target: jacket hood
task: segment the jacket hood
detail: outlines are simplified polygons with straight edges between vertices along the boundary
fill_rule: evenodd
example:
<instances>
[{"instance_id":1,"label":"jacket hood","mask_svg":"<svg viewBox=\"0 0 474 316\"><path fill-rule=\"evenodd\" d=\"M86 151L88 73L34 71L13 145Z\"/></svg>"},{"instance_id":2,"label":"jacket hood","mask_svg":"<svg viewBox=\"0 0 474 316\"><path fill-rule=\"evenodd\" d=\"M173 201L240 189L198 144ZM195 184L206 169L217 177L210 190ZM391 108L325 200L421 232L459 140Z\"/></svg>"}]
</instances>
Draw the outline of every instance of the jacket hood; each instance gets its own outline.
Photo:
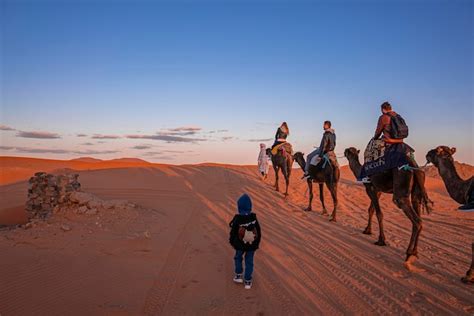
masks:
<instances>
[{"instance_id":1,"label":"jacket hood","mask_svg":"<svg viewBox=\"0 0 474 316\"><path fill-rule=\"evenodd\" d=\"M249 196L250 195L244 194L238 199L237 203L238 209L239 214L244 215L250 214L252 210L252 202Z\"/></svg>"},{"instance_id":2,"label":"jacket hood","mask_svg":"<svg viewBox=\"0 0 474 316\"><path fill-rule=\"evenodd\" d=\"M325 129L325 132L329 132L333 134L335 134L335 130L331 128L327 129Z\"/></svg>"}]
</instances>

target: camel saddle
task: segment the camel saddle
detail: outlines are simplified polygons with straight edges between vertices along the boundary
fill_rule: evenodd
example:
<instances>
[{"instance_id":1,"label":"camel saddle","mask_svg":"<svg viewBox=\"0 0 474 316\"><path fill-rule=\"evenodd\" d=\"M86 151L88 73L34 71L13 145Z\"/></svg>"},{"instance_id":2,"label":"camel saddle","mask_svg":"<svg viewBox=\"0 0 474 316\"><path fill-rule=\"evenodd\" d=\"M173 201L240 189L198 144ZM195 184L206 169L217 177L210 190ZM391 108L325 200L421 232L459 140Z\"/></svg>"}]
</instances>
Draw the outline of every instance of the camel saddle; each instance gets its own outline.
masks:
<instances>
[{"instance_id":1,"label":"camel saddle","mask_svg":"<svg viewBox=\"0 0 474 316\"><path fill-rule=\"evenodd\" d=\"M395 168L397 168L409 164L409 156L415 151L409 145L402 143L391 144L387 145L383 140L372 139L367 146L364 155L364 164L361 171L360 179Z\"/></svg>"},{"instance_id":2,"label":"camel saddle","mask_svg":"<svg viewBox=\"0 0 474 316\"><path fill-rule=\"evenodd\" d=\"M290 143L286 142L279 144L272 148L272 155L277 155L277 154L280 149L280 148L285 150L288 154L293 155L292 145Z\"/></svg>"}]
</instances>

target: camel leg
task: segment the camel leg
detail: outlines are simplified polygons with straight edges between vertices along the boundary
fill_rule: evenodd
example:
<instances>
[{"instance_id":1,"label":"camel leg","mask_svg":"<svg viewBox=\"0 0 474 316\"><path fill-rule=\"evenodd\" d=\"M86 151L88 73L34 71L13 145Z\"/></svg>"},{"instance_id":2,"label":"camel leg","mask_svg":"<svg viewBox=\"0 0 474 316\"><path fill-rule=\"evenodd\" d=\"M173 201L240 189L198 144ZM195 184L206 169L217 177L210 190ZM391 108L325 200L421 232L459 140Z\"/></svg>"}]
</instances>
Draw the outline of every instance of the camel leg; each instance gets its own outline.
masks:
<instances>
[{"instance_id":1,"label":"camel leg","mask_svg":"<svg viewBox=\"0 0 474 316\"><path fill-rule=\"evenodd\" d=\"M328 214L327 210L325 206L324 197L324 190L323 183L319 183L319 191L320 199L323 209L321 215L325 215Z\"/></svg>"},{"instance_id":2,"label":"camel leg","mask_svg":"<svg viewBox=\"0 0 474 316\"><path fill-rule=\"evenodd\" d=\"M275 179L275 186L274 184L275 190L279 192L279 168L275 166L274 165Z\"/></svg>"},{"instance_id":3,"label":"camel leg","mask_svg":"<svg viewBox=\"0 0 474 316\"><path fill-rule=\"evenodd\" d=\"M375 242L375 245L381 246L385 246L387 245L385 239L383 223L383 214L381 208L380 209L379 198L380 194L377 195L377 200L374 202L373 202L376 213L377 218L379 226L379 237L377 242Z\"/></svg>"},{"instance_id":4,"label":"camel leg","mask_svg":"<svg viewBox=\"0 0 474 316\"><path fill-rule=\"evenodd\" d=\"M465 276L460 280L465 283L474 283L474 241L472 244L472 258L471 265L470 269L466 272L466 276Z\"/></svg>"},{"instance_id":5,"label":"camel leg","mask_svg":"<svg viewBox=\"0 0 474 316\"><path fill-rule=\"evenodd\" d=\"M286 187L285 192L285 197L289 195L288 192L289 185L290 181L291 170L286 164L284 171L283 169L284 174Z\"/></svg>"},{"instance_id":6,"label":"camel leg","mask_svg":"<svg viewBox=\"0 0 474 316\"><path fill-rule=\"evenodd\" d=\"M332 198L334 206L333 211L330 217L330 221L336 222L337 220L336 215L338 202L337 195L337 184L335 183L330 184L326 183L330 191Z\"/></svg>"},{"instance_id":7,"label":"camel leg","mask_svg":"<svg viewBox=\"0 0 474 316\"><path fill-rule=\"evenodd\" d=\"M372 222L372 218L375 210L372 201L368 209L368 222L367 226L363 232L363 234L371 235L372 233L371 228Z\"/></svg>"},{"instance_id":8,"label":"camel leg","mask_svg":"<svg viewBox=\"0 0 474 316\"><path fill-rule=\"evenodd\" d=\"M396 200L396 204L404 211L405 215L409 218L412 223L412 232L410 242L408 247L406 253L405 267L409 270L413 270L412 264L416 260L417 252L417 246L419 237L422 230L422 222L421 218L417 213L411 206L408 198L402 198Z\"/></svg>"},{"instance_id":9,"label":"camel leg","mask_svg":"<svg viewBox=\"0 0 474 316\"><path fill-rule=\"evenodd\" d=\"M313 193L313 184L311 179L307 180L309 195L309 200L308 207L304 210L307 211L312 211L312 207Z\"/></svg>"},{"instance_id":10,"label":"camel leg","mask_svg":"<svg viewBox=\"0 0 474 316\"><path fill-rule=\"evenodd\" d=\"M371 203L368 210L368 222L367 226L363 232L363 234L368 234L368 235L372 234L372 221L373 215L375 211L374 204L374 199L378 199L377 193L374 190L372 186L367 186L366 184L366 192L371 201Z\"/></svg>"}]
</instances>

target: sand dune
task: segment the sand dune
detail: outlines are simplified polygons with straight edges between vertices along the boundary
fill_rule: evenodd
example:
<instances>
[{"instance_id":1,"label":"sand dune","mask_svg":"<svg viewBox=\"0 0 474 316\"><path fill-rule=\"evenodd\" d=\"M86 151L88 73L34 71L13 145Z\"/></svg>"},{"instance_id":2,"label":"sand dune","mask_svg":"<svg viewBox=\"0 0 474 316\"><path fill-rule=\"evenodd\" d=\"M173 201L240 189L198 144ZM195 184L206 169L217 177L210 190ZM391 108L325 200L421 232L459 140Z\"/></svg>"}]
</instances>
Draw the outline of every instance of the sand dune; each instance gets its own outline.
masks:
<instances>
[{"instance_id":1,"label":"sand dune","mask_svg":"<svg viewBox=\"0 0 474 316\"><path fill-rule=\"evenodd\" d=\"M103 213L91 217L72 214L59 214L32 229L0 230L0 315L75 314L211 314L222 315L245 314L251 315L352 314L443 314L472 315L474 311L474 288L458 281L470 265L470 246L474 236L474 215L456 211L457 205L448 197L441 179L428 178L428 190L435 203L435 210L431 216L424 216L424 226L419 245L420 258L416 266L426 271L411 274L402 265L411 230L409 220L391 203L390 196L382 196L388 247L373 246L378 226L374 221L374 235L368 236L361 233L366 224L369 201L362 186L356 184L348 168L343 168L339 194L341 205L337 223L328 222L328 217L302 211L307 202L305 182L299 180L300 170L294 172L289 198L285 199L271 188L272 177L265 182L258 180L255 167L212 165L180 166L160 165L138 162L99 162L36 160L1 158L2 168L0 217L9 218L14 214L18 215L26 196L26 180L35 170L51 171L67 168L79 170L83 190L95 194L104 199L125 199L140 205L140 209L125 212ZM255 280L253 290L247 291L232 283L233 267L233 251L228 243L228 223L235 211L235 201L244 191L250 194L262 225L263 241L255 259ZM313 207L320 210L320 202L316 196ZM71 227L71 231L60 230L65 223ZM332 206L327 190L328 205Z\"/></svg>"}]
</instances>

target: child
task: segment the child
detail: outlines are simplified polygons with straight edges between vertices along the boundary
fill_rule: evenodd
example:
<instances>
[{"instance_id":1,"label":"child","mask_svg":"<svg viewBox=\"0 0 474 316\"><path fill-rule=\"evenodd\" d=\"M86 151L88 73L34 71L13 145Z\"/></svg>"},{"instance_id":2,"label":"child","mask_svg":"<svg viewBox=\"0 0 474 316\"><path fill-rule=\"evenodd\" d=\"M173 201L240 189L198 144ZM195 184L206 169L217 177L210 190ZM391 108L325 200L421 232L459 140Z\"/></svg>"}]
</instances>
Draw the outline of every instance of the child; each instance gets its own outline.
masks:
<instances>
[{"instance_id":1,"label":"child","mask_svg":"<svg viewBox=\"0 0 474 316\"><path fill-rule=\"evenodd\" d=\"M264 179L266 179L268 172L269 168L269 164L268 162L269 158L266 152L266 148L265 144L261 143L260 146L260 152L258 158L258 167L259 171L263 178Z\"/></svg>"},{"instance_id":2,"label":"child","mask_svg":"<svg viewBox=\"0 0 474 316\"><path fill-rule=\"evenodd\" d=\"M231 228L229 240L230 244L235 248L236 252L234 257L235 267L235 276L232 280L236 283L244 283L246 289L251 289L252 284L253 262L255 251L258 249L261 238L261 229L255 213L252 213L252 203L250 198L247 194L243 194L237 202L239 215L237 213L229 224ZM245 254L245 273L244 280L242 277L243 270L242 263L243 257Z\"/></svg>"}]
</instances>

